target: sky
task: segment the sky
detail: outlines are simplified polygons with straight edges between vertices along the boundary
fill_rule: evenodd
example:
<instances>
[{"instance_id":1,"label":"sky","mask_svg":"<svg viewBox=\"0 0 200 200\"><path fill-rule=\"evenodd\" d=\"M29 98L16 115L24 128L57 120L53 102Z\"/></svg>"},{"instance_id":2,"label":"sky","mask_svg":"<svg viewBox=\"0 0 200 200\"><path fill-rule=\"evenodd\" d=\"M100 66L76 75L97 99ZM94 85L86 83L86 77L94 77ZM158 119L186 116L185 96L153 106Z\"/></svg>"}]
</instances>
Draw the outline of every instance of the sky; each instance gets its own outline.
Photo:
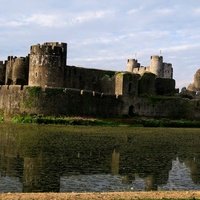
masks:
<instances>
[{"instance_id":1,"label":"sky","mask_svg":"<svg viewBox=\"0 0 200 200\"><path fill-rule=\"evenodd\" d=\"M192 82L194 74L200 67L200 0L8 0L0 0L1 9L0 16L0 60L5 60L8 55L21 56L26 56L30 51L30 46L35 44L55 41L68 43L68 64L90 68L96 68L109 70L122 71L126 69L127 58L137 58L140 63L144 66L150 65L150 55L162 55L165 62L172 63L174 70L174 78L176 81L176 87L181 88Z\"/></svg>"}]
</instances>

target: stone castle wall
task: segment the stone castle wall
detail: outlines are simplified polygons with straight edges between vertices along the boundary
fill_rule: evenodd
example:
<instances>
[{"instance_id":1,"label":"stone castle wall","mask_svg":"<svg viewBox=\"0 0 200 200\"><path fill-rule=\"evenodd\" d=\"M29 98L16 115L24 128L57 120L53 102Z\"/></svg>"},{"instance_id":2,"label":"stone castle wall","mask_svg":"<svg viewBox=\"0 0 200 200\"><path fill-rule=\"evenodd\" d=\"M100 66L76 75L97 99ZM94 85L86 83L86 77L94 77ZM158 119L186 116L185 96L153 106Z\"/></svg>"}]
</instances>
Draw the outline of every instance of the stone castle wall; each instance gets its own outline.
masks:
<instances>
[{"instance_id":1,"label":"stone castle wall","mask_svg":"<svg viewBox=\"0 0 200 200\"><path fill-rule=\"evenodd\" d=\"M108 94L114 94L114 77L115 73L114 71L110 71L94 69L89 69L80 67L72 66L66 66L65 71L65 76L64 87L71 88L89 90L98 92L102 92Z\"/></svg>"},{"instance_id":2,"label":"stone castle wall","mask_svg":"<svg viewBox=\"0 0 200 200\"><path fill-rule=\"evenodd\" d=\"M141 78L140 75L131 73L118 72L115 76L115 94L119 95L123 95L138 96L138 87L139 79Z\"/></svg>"},{"instance_id":3,"label":"stone castle wall","mask_svg":"<svg viewBox=\"0 0 200 200\"><path fill-rule=\"evenodd\" d=\"M200 100L191 100L178 97L164 97L160 96L138 97L131 98L128 96L124 96L123 99L124 104L123 105L123 109L121 113L126 114L128 110L131 115L130 111L131 111L133 115L137 115L142 116L158 118L163 117L175 119L200 119Z\"/></svg>"},{"instance_id":4,"label":"stone castle wall","mask_svg":"<svg viewBox=\"0 0 200 200\"><path fill-rule=\"evenodd\" d=\"M10 86L6 85L0 87L0 109L3 114L7 116L10 116L18 114L36 114L58 116L62 115L69 116L116 116L120 115L122 104L120 97L113 95L104 95L101 93L93 92L84 90L80 90L65 88L47 88L24 86Z\"/></svg>"},{"instance_id":5,"label":"stone castle wall","mask_svg":"<svg viewBox=\"0 0 200 200\"><path fill-rule=\"evenodd\" d=\"M106 95L101 93L75 89L63 88L53 88L47 87L47 88L24 86L10 86L6 85L0 87L0 113L6 116L12 116L18 114L42 115L61 116L84 116L107 117L126 116L131 114L143 116L158 117L186 118L190 118L200 119L200 100L195 100L193 101L176 97L134 97L128 96Z\"/></svg>"}]
</instances>

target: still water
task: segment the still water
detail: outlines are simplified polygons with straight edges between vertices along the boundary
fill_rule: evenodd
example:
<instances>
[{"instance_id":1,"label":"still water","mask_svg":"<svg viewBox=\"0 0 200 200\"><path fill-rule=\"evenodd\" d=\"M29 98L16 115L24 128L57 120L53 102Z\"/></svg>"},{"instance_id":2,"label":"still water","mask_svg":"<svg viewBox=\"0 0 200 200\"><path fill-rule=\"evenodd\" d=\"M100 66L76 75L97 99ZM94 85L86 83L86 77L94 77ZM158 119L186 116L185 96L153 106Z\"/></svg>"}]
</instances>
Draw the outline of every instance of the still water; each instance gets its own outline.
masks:
<instances>
[{"instance_id":1,"label":"still water","mask_svg":"<svg viewBox=\"0 0 200 200\"><path fill-rule=\"evenodd\" d=\"M200 190L200 129L185 129L143 128L115 127L75 127L32 125L22 125L0 124L0 192L45 192L49 191L60 192L124 191L159 190Z\"/></svg>"}]
</instances>

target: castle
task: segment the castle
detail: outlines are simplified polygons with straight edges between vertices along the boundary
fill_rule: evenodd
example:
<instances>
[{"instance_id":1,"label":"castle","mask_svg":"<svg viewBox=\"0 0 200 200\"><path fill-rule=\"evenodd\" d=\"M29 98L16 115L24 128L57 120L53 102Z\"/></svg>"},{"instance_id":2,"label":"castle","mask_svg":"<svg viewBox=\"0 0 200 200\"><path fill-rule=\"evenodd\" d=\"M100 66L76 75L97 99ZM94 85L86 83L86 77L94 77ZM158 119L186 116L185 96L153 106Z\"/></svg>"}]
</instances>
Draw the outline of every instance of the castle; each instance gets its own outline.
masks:
<instances>
[{"instance_id":1,"label":"castle","mask_svg":"<svg viewBox=\"0 0 200 200\"><path fill-rule=\"evenodd\" d=\"M67 43L45 43L41 45L40 44L31 46L30 53L27 57L15 57L9 56L6 62L0 61L0 85L20 85L39 86L43 88L48 87L56 87L71 88L98 92L106 94L129 95L138 95L139 91L137 86L141 78L145 72L153 73L150 75L155 75L155 79L164 78L159 80L160 83L165 79L170 79L174 84L170 90L165 92L166 95L172 93L175 88L175 83L173 80L173 69L171 64L165 63L164 64L162 56L151 56L151 63L149 67L143 67L134 59L128 59L127 70L124 72L109 71L93 69L89 69L66 65L67 59ZM159 89L155 87L153 90Z\"/></svg>"},{"instance_id":2,"label":"castle","mask_svg":"<svg viewBox=\"0 0 200 200\"><path fill-rule=\"evenodd\" d=\"M168 116L170 111L169 106L173 107L171 102L167 101L154 105L150 105L146 96L173 96L175 92L175 81L173 78L173 69L171 64L163 62L163 56L151 56L150 66L144 67L139 64L136 59L128 59L126 72L113 71L94 69L90 69L67 65L67 43L49 42L50 43L39 44L31 46L29 55L25 57L15 57L9 56L5 62L0 61L0 109L1 113L10 115L23 113L32 114L57 115L108 116L115 116L136 114L150 116ZM165 103L167 108L162 108Z\"/></svg>"}]
</instances>

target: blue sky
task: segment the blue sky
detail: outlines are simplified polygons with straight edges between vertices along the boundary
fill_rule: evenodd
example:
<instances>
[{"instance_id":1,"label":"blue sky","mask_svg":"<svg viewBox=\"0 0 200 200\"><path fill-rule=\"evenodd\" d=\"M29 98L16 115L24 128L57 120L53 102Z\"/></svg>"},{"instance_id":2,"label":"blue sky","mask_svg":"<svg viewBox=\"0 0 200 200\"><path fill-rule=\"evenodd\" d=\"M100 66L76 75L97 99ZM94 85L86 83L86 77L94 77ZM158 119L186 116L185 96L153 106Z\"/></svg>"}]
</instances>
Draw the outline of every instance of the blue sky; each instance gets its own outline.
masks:
<instances>
[{"instance_id":1,"label":"blue sky","mask_svg":"<svg viewBox=\"0 0 200 200\"><path fill-rule=\"evenodd\" d=\"M200 67L200 0L98 0L8 0L0 0L1 5L0 20L0 59L3 60L9 55L26 56L29 52L30 45L40 43L51 41L68 42L68 64L86 67L116 70L121 71L125 69L127 59L136 56L140 63L145 66L149 65L151 55L159 54L161 50L165 62L172 63L174 68L174 75L177 87L187 86L193 79L194 72Z\"/></svg>"}]
</instances>

